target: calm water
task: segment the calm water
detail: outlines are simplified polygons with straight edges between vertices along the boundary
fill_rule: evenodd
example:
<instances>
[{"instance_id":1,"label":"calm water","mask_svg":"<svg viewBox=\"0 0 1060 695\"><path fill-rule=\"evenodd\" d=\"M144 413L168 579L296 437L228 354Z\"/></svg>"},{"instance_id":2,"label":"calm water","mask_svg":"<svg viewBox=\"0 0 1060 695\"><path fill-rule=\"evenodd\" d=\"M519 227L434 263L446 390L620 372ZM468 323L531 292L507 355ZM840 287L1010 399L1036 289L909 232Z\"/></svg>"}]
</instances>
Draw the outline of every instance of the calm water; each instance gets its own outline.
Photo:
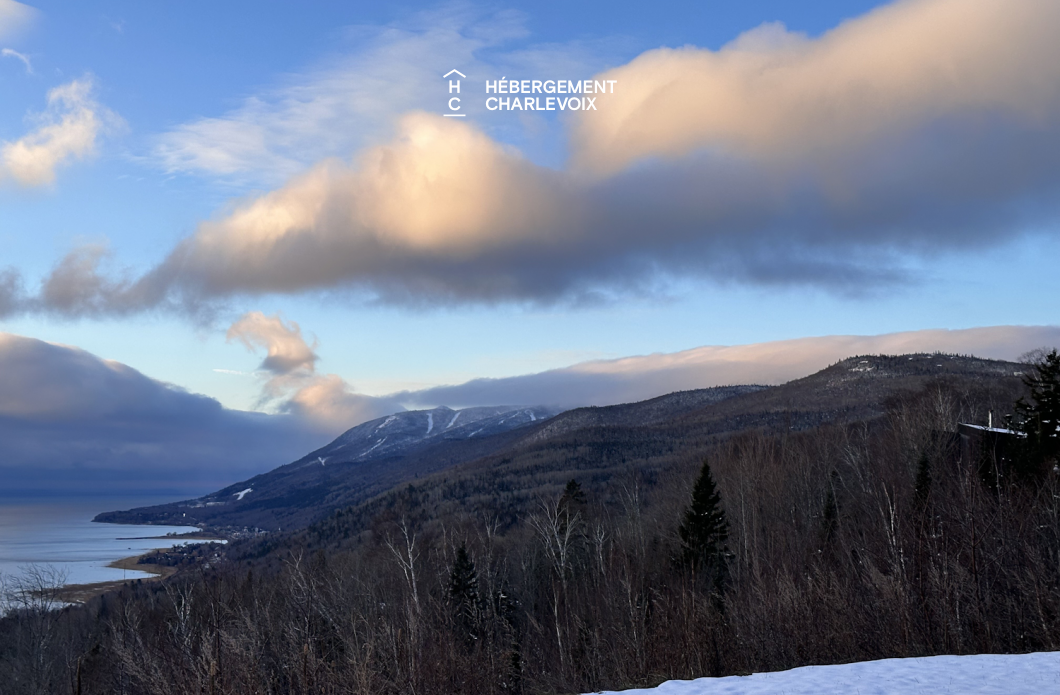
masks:
<instances>
[{"instance_id":1,"label":"calm water","mask_svg":"<svg viewBox=\"0 0 1060 695\"><path fill-rule=\"evenodd\" d=\"M171 547L175 542L162 539L130 539L145 536L160 536L170 532L182 533L192 531L195 527L147 526L91 523L91 519L100 512L173 501L172 498L141 498L16 499L0 499L0 573L9 576L20 574L22 568L31 564L52 566L66 574L66 583L75 584L147 577L146 573L110 568L105 566L118 559L144 553L153 549Z\"/></svg>"}]
</instances>

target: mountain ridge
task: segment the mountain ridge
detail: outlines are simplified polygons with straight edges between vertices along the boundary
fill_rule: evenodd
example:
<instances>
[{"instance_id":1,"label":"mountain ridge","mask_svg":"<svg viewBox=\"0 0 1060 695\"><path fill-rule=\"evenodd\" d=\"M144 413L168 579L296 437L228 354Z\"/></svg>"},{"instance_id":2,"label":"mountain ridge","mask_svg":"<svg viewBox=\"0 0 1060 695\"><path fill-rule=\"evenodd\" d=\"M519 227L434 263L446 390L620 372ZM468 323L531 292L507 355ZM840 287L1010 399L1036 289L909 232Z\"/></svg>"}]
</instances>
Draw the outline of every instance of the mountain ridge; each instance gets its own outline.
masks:
<instances>
[{"instance_id":1,"label":"mountain ridge","mask_svg":"<svg viewBox=\"0 0 1060 695\"><path fill-rule=\"evenodd\" d=\"M504 406L458 410L445 408L397 413L349 429L330 443L286 465L192 501L97 515L96 520L123 523L192 523L231 530L246 527L272 530L300 528L339 508L360 504L396 486L447 470L476 470L488 478L515 474L519 480L501 485L510 489L524 488L542 475L559 480L581 469L602 477L623 461L645 460L661 470L677 457L686 457L731 434L750 430L799 431L830 423L870 420L883 414L890 400L922 389L933 380L956 379L968 385L1000 380L1017 389L1022 365L972 357L923 353L897 356L853 356L808 376L776 386L733 386L677 392L635 403L573 409L559 413L549 409Z\"/></svg>"}]
</instances>

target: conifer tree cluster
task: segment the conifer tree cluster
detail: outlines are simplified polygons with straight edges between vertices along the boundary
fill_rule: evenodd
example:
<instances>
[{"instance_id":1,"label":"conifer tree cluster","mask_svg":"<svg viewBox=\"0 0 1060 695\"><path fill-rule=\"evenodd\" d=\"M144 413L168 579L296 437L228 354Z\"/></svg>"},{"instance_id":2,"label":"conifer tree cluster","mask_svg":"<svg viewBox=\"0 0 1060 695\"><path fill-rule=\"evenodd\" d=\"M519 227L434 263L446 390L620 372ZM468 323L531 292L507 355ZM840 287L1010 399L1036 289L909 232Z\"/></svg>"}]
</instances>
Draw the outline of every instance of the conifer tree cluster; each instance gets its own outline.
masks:
<instances>
[{"instance_id":1,"label":"conifer tree cluster","mask_svg":"<svg viewBox=\"0 0 1060 695\"><path fill-rule=\"evenodd\" d=\"M1026 476L1037 476L1056 463L1060 454L1060 354L1055 348L1042 354L1035 360L1033 372L1023 377L1024 384L1030 388L1029 401L1021 397L1015 404L1015 416L1008 424L1025 435L1024 447L1017 463L1019 472Z\"/></svg>"},{"instance_id":2,"label":"conifer tree cluster","mask_svg":"<svg viewBox=\"0 0 1060 695\"><path fill-rule=\"evenodd\" d=\"M690 505L685 509L678 531L682 546L682 562L695 570L707 568L719 576L724 564L728 534L728 524L721 503L721 499L707 461L704 462L693 488Z\"/></svg>"}]
</instances>

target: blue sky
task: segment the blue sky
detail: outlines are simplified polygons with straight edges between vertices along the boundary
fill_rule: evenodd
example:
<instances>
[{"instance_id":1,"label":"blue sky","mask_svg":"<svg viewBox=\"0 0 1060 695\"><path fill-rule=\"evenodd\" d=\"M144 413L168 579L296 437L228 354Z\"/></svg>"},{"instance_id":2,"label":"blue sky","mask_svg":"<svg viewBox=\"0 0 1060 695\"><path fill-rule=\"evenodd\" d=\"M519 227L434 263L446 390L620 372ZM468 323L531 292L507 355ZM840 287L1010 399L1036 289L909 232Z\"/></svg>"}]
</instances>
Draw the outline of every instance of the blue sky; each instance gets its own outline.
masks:
<instances>
[{"instance_id":1,"label":"blue sky","mask_svg":"<svg viewBox=\"0 0 1060 695\"><path fill-rule=\"evenodd\" d=\"M964 26L951 0L901 2L791 2L523 3L37 2L30 8L3 0L0 11L0 142L12 144L73 113L91 113L93 132L83 153L64 152L44 182L0 175L0 265L18 276L22 290L0 323L0 331L76 347L240 409L275 409L306 383L258 367L273 338L247 339L229 328L250 311L283 319L260 330L290 337L296 324L315 358L299 363L304 373L341 377L348 392L371 396L564 368L584 361L818 336L1057 324L1059 236L1054 198L1060 174L1054 152L1060 132L1056 95L1033 86L1057 83L1048 47L1036 47L1034 30L1057 19L1047 3L1026 0L994 31L1000 46L962 53L1000 4L986 1ZM375 200L385 183L356 179L368 159L392 155L449 168L458 157L490 162L514 182L497 195L531 221L450 233L445 221L402 221L406 256L379 255L348 240L304 262L309 268L348 253L325 282L284 267L283 259L243 264L257 229L238 216L278 194L299 200L317 190L298 177L320 176L327 201ZM593 119L488 112L468 92L469 118L459 125L403 120L418 109L440 114L447 96L440 75L454 66L470 73L465 91L502 76L582 79L613 70L627 91L653 69L684 87L676 102L660 95L649 104L678 120L640 123L636 104L606 101ZM40 285L72 251L105 248L109 254L69 291L93 301L92 309L46 301ZM771 95L776 83L730 84L746 77L756 50L805 86ZM942 89L920 87L935 66L968 59L999 68L968 67L968 75L989 75L983 85L968 86L959 68ZM895 94L894 118L857 102L875 81ZM848 111L814 112L834 94L829 70L856 85L837 97ZM158 297L98 288L148 278ZM722 116L727 99L749 103L754 124ZM426 131L451 150L400 150ZM83 92L49 111L48 93L79 84ZM892 43L897 67L872 52L877 40ZM600 133L633 123L625 140L605 142ZM316 220L323 240L347 233ZM1027 77L1027 92L1012 90L1013 74ZM214 265L212 232L227 265ZM681 122L678 112L687 108L703 116ZM834 117L838 127L818 127L812 121ZM583 214L590 232L567 221ZM492 181L476 183L489 199ZM731 42L752 31L738 51Z\"/></svg>"}]
</instances>

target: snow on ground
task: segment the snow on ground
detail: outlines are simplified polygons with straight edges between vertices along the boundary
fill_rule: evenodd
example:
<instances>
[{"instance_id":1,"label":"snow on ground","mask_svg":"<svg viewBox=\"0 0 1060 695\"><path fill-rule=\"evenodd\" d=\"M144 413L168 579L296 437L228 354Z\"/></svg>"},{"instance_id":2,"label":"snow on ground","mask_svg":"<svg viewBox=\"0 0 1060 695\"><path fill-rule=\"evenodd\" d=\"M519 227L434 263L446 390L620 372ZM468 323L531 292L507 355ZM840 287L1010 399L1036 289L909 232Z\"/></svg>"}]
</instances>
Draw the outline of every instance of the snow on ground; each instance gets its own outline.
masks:
<instances>
[{"instance_id":1,"label":"snow on ground","mask_svg":"<svg viewBox=\"0 0 1060 695\"><path fill-rule=\"evenodd\" d=\"M460 411L457 411L450 422L447 426L446 429L448 429L452 427L460 416Z\"/></svg>"},{"instance_id":2,"label":"snow on ground","mask_svg":"<svg viewBox=\"0 0 1060 695\"><path fill-rule=\"evenodd\" d=\"M425 435L429 435L433 428L433 414L428 412L428 422L427 431Z\"/></svg>"},{"instance_id":3,"label":"snow on ground","mask_svg":"<svg viewBox=\"0 0 1060 695\"><path fill-rule=\"evenodd\" d=\"M246 494L252 492L252 488L248 488L241 491L233 494L237 497L237 500L242 500Z\"/></svg>"},{"instance_id":4,"label":"snow on ground","mask_svg":"<svg viewBox=\"0 0 1060 695\"><path fill-rule=\"evenodd\" d=\"M620 691L624 695L1042 695L1046 693L1060 693L1060 651L1013 655L941 656L883 660L837 665L801 667L787 671L717 678L704 678L688 681L668 681L655 688Z\"/></svg>"}]
</instances>

